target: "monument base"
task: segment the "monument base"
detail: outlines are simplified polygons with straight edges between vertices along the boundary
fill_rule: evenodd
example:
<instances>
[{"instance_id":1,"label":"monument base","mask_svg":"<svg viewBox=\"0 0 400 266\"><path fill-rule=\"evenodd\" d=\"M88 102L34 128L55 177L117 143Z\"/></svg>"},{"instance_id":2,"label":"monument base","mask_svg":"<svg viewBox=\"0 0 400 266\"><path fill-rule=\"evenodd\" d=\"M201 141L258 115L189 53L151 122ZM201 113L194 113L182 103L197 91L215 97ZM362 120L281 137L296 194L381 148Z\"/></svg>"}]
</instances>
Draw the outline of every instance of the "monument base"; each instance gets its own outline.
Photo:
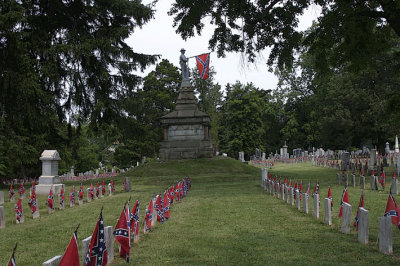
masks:
<instances>
[{"instance_id":1,"label":"monument base","mask_svg":"<svg viewBox=\"0 0 400 266\"><path fill-rule=\"evenodd\" d=\"M163 141L160 148L159 153L160 160L164 161L171 160L187 159L194 158L209 158L213 157L213 149L212 145L211 140L191 140L186 142L182 141Z\"/></svg>"},{"instance_id":2,"label":"monument base","mask_svg":"<svg viewBox=\"0 0 400 266\"><path fill-rule=\"evenodd\" d=\"M63 184L38 184L40 185L36 185L36 194L39 195L48 195L50 191L51 187L53 191L53 194L60 194L63 186Z\"/></svg>"}]
</instances>

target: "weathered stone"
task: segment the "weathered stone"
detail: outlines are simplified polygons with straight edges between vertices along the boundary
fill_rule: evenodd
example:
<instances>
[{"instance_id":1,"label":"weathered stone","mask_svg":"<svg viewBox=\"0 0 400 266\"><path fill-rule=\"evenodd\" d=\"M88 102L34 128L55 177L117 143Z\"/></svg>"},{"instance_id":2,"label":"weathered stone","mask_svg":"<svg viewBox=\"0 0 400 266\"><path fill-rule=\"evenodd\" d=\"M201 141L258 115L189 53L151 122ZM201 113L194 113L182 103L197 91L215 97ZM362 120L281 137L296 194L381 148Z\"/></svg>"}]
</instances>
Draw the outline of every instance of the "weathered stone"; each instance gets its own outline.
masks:
<instances>
[{"instance_id":1,"label":"weathered stone","mask_svg":"<svg viewBox=\"0 0 400 266\"><path fill-rule=\"evenodd\" d=\"M340 173L337 173L337 179L339 186L341 184L341 180Z\"/></svg>"},{"instance_id":2,"label":"weathered stone","mask_svg":"<svg viewBox=\"0 0 400 266\"><path fill-rule=\"evenodd\" d=\"M352 183L353 187L356 187L356 178L355 174L352 174Z\"/></svg>"},{"instance_id":3,"label":"weathered stone","mask_svg":"<svg viewBox=\"0 0 400 266\"><path fill-rule=\"evenodd\" d=\"M352 206L349 204L345 202L342 203L343 209L342 222L341 229L342 233L347 234L351 233L350 232L351 216L351 214Z\"/></svg>"},{"instance_id":4,"label":"weathered stone","mask_svg":"<svg viewBox=\"0 0 400 266\"><path fill-rule=\"evenodd\" d=\"M132 190L131 185L131 183L129 177L125 177L124 180L125 180L124 183L124 188L125 192L130 192Z\"/></svg>"},{"instance_id":5,"label":"weathered stone","mask_svg":"<svg viewBox=\"0 0 400 266\"><path fill-rule=\"evenodd\" d=\"M281 184L281 189L280 187L281 193L280 195L281 197L280 196L281 200L284 200L285 194L285 185L283 184Z\"/></svg>"},{"instance_id":6,"label":"weathered stone","mask_svg":"<svg viewBox=\"0 0 400 266\"><path fill-rule=\"evenodd\" d=\"M48 195L51 188L55 194L60 194L62 187L58 173L58 166L61 159L58 152L55 150L45 150L41 155L40 159L42 162L42 174L39 178L39 183L36 187L36 194L41 195Z\"/></svg>"},{"instance_id":7,"label":"weathered stone","mask_svg":"<svg viewBox=\"0 0 400 266\"><path fill-rule=\"evenodd\" d=\"M365 189L365 176L361 175L363 176L360 176L360 187L361 189Z\"/></svg>"},{"instance_id":8,"label":"weathered stone","mask_svg":"<svg viewBox=\"0 0 400 266\"><path fill-rule=\"evenodd\" d=\"M90 188L87 188L87 202L91 202L91 198L90 193L91 192Z\"/></svg>"},{"instance_id":9,"label":"weathered stone","mask_svg":"<svg viewBox=\"0 0 400 266\"><path fill-rule=\"evenodd\" d=\"M0 191L0 204L4 204L4 192L2 191Z\"/></svg>"},{"instance_id":10,"label":"weathered stone","mask_svg":"<svg viewBox=\"0 0 400 266\"><path fill-rule=\"evenodd\" d=\"M36 219L40 217L40 213L38 209L37 211L32 214L32 218L35 219Z\"/></svg>"},{"instance_id":11,"label":"weathered stone","mask_svg":"<svg viewBox=\"0 0 400 266\"><path fill-rule=\"evenodd\" d=\"M42 266L58 266L60 264L62 257L61 255L58 255L54 257L44 262L43 262Z\"/></svg>"},{"instance_id":12,"label":"weathered stone","mask_svg":"<svg viewBox=\"0 0 400 266\"><path fill-rule=\"evenodd\" d=\"M86 255L86 254L88 251L90 243L92 236L90 236L82 240L82 251L81 255L82 257L82 261L85 261Z\"/></svg>"},{"instance_id":13,"label":"weathered stone","mask_svg":"<svg viewBox=\"0 0 400 266\"><path fill-rule=\"evenodd\" d=\"M328 226L332 225L332 216L331 203L331 199L329 198L325 198L324 201L325 217L325 224L330 225Z\"/></svg>"},{"instance_id":14,"label":"weathered stone","mask_svg":"<svg viewBox=\"0 0 400 266\"><path fill-rule=\"evenodd\" d=\"M391 217L389 216L381 216L383 217L378 217L379 231L379 251L385 254L392 254L393 252L392 239L392 224Z\"/></svg>"},{"instance_id":15,"label":"weathered stone","mask_svg":"<svg viewBox=\"0 0 400 266\"><path fill-rule=\"evenodd\" d=\"M5 228L5 217L4 210L4 206L0 206L0 229Z\"/></svg>"},{"instance_id":16,"label":"weathered stone","mask_svg":"<svg viewBox=\"0 0 400 266\"><path fill-rule=\"evenodd\" d=\"M291 186L289 194L290 200L290 205L292 205L293 207L294 203L294 190Z\"/></svg>"},{"instance_id":17,"label":"weathered stone","mask_svg":"<svg viewBox=\"0 0 400 266\"><path fill-rule=\"evenodd\" d=\"M110 183L108 183L108 195L111 196L112 196L112 184Z\"/></svg>"},{"instance_id":18,"label":"weathered stone","mask_svg":"<svg viewBox=\"0 0 400 266\"><path fill-rule=\"evenodd\" d=\"M369 211L365 209L362 207L360 207L359 210L358 232L358 241L363 244L368 244L369 236Z\"/></svg>"},{"instance_id":19,"label":"weathered stone","mask_svg":"<svg viewBox=\"0 0 400 266\"><path fill-rule=\"evenodd\" d=\"M104 227L105 233L105 240L108 257L108 263L109 263L113 260L114 256L114 244L113 227L111 226L106 226Z\"/></svg>"},{"instance_id":20,"label":"weathered stone","mask_svg":"<svg viewBox=\"0 0 400 266\"><path fill-rule=\"evenodd\" d=\"M300 210L301 209L301 205L300 194L299 190L296 190L296 197L297 209Z\"/></svg>"},{"instance_id":21,"label":"weathered stone","mask_svg":"<svg viewBox=\"0 0 400 266\"><path fill-rule=\"evenodd\" d=\"M377 163L376 149L371 149L370 152L369 168L370 171L374 170Z\"/></svg>"},{"instance_id":22,"label":"weathered stone","mask_svg":"<svg viewBox=\"0 0 400 266\"><path fill-rule=\"evenodd\" d=\"M286 184L285 187L285 193L284 198L285 196L285 202L288 203L289 203L289 188Z\"/></svg>"},{"instance_id":23,"label":"weathered stone","mask_svg":"<svg viewBox=\"0 0 400 266\"><path fill-rule=\"evenodd\" d=\"M210 134L211 121L209 115L203 112L198 109L194 93L194 89L188 81L182 81L181 87L174 111L162 117L160 121L164 131L163 139L160 150L159 149L160 160L170 160L194 158L205 157L213 157L213 149Z\"/></svg>"},{"instance_id":24,"label":"weathered stone","mask_svg":"<svg viewBox=\"0 0 400 266\"><path fill-rule=\"evenodd\" d=\"M264 187L266 180L267 174L267 170L266 168L262 168L261 171L261 186Z\"/></svg>"},{"instance_id":25,"label":"weathered stone","mask_svg":"<svg viewBox=\"0 0 400 266\"><path fill-rule=\"evenodd\" d=\"M313 217L317 219L319 219L319 194L315 194L313 197Z\"/></svg>"},{"instance_id":26,"label":"weathered stone","mask_svg":"<svg viewBox=\"0 0 400 266\"><path fill-rule=\"evenodd\" d=\"M396 194L397 196L398 192L398 180L397 178L393 178L392 176L391 189L392 194Z\"/></svg>"},{"instance_id":27,"label":"weathered stone","mask_svg":"<svg viewBox=\"0 0 400 266\"><path fill-rule=\"evenodd\" d=\"M309 212L309 195L308 197L307 193L303 193L303 208L305 213L308 214Z\"/></svg>"},{"instance_id":28,"label":"weathered stone","mask_svg":"<svg viewBox=\"0 0 400 266\"><path fill-rule=\"evenodd\" d=\"M370 186L371 190L376 190L377 189L375 180L375 176L371 176L370 179Z\"/></svg>"}]
</instances>

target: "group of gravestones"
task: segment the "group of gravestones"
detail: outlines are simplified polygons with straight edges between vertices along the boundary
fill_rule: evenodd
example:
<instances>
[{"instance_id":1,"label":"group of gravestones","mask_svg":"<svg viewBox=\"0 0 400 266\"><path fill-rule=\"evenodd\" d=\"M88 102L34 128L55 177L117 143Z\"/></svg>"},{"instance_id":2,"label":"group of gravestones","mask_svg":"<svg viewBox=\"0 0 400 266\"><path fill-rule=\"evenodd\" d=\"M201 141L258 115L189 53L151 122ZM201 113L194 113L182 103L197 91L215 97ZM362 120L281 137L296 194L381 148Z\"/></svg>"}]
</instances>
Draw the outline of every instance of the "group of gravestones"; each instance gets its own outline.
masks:
<instances>
[{"instance_id":1,"label":"group of gravestones","mask_svg":"<svg viewBox=\"0 0 400 266\"><path fill-rule=\"evenodd\" d=\"M268 170L264 167L261 171L261 186L272 195L282 200L291 205L296 205L298 210L301 210L301 199L303 199L303 211L308 214L309 212L308 204L309 196L307 193L300 193L299 190L294 190L293 187L289 187L285 184L279 183L267 178L268 174ZM379 251L386 254L393 254L392 239L392 224L391 217L387 216L383 216L378 218L379 234ZM357 231L358 237L358 241L363 244L368 244L369 238L369 211L360 206L358 216L358 227ZM353 219L352 218L352 206L349 204L344 202L342 205L342 215L341 232L345 234L349 234ZM328 226L332 225L332 198L324 198L324 215L325 213L324 221ZM313 193L313 217L319 220L320 196L321 195Z\"/></svg>"}]
</instances>

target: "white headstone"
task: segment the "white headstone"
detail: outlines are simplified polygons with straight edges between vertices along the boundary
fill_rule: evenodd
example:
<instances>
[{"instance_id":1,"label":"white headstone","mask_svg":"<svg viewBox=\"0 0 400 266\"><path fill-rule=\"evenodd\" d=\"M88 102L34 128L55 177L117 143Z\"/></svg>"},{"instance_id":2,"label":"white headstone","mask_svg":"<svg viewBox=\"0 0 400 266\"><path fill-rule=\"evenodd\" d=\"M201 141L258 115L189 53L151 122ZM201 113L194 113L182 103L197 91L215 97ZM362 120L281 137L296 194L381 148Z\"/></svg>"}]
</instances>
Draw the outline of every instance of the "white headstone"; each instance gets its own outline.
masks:
<instances>
[{"instance_id":1,"label":"white headstone","mask_svg":"<svg viewBox=\"0 0 400 266\"><path fill-rule=\"evenodd\" d=\"M42 266L58 266L60 264L62 257L61 255L58 255L54 257L44 262L43 262Z\"/></svg>"},{"instance_id":2,"label":"white headstone","mask_svg":"<svg viewBox=\"0 0 400 266\"><path fill-rule=\"evenodd\" d=\"M361 175L363 176L360 176L360 187L361 189L365 189L365 176Z\"/></svg>"},{"instance_id":3,"label":"white headstone","mask_svg":"<svg viewBox=\"0 0 400 266\"><path fill-rule=\"evenodd\" d=\"M290 199L290 203L293 207L294 203L294 190L291 186L289 194Z\"/></svg>"},{"instance_id":4,"label":"white headstone","mask_svg":"<svg viewBox=\"0 0 400 266\"><path fill-rule=\"evenodd\" d=\"M331 199L329 198L325 198L324 201L325 218L325 224L330 225L328 226L332 225L332 220Z\"/></svg>"},{"instance_id":5,"label":"white headstone","mask_svg":"<svg viewBox=\"0 0 400 266\"><path fill-rule=\"evenodd\" d=\"M399 148L398 137L396 134L395 141L395 153L399 153Z\"/></svg>"},{"instance_id":6,"label":"white headstone","mask_svg":"<svg viewBox=\"0 0 400 266\"><path fill-rule=\"evenodd\" d=\"M110 183L108 183L108 193L110 197L112 194L112 184Z\"/></svg>"},{"instance_id":7,"label":"white headstone","mask_svg":"<svg viewBox=\"0 0 400 266\"><path fill-rule=\"evenodd\" d=\"M106 226L104 227L105 233L105 237L106 247L108 255L108 263L109 263L113 260L114 256L114 244L113 227L111 226Z\"/></svg>"},{"instance_id":8,"label":"white headstone","mask_svg":"<svg viewBox=\"0 0 400 266\"><path fill-rule=\"evenodd\" d=\"M88 250L92 236L90 236L82 240L82 251L81 255L82 257L82 261L85 261L86 255L86 254L88 251Z\"/></svg>"},{"instance_id":9,"label":"white headstone","mask_svg":"<svg viewBox=\"0 0 400 266\"><path fill-rule=\"evenodd\" d=\"M396 194L397 196L398 192L398 179L396 178L392 178L391 190L392 194Z\"/></svg>"},{"instance_id":10,"label":"white headstone","mask_svg":"<svg viewBox=\"0 0 400 266\"><path fill-rule=\"evenodd\" d=\"M389 216L381 216L383 217L378 217L379 231L379 251L385 254L392 254L393 252L392 239L392 224L391 217Z\"/></svg>"},{"instance_id":11,"label":"white headstone","mask_svg":"<svg viewBox=\"0 0 400 266\"><path fill-rule=\"evenodd\" d=\"M345 202L344 201L342 205L343 207L342 223L341 228L342 233L347 234L351 233L350 232L351 216L351 212L352 206L349 204Z\"/></svg>"},{"instance_id":12,"label":"white headstone","mask_svg":"<svg viewBox=\"0 0 400 266\"><path fill-rule=\"evenodd\" d=\"M313 197L313 214L314 218L319 219L319 194L315 194Z\"/></svg>"},{"instance_id":13,"label":"white headstone","mask_svg":"<svg viewBox=\"0 0 400 266\"><path fill-rule=\"evenodd\" d=\"M296 190L296 197L297 209L300 210L301 208L301 203L300 194L299 190Z\"/></svg>"},{"instance_id":14,"label":"white headstone","mask_svg":"<svg viewBox=\"0 0 400 266\"><path fill-rule=\"evenodd\" d=\"M267 169L266 168L262 168L261 171L261 186L263 187L265 182L266 182L267 173Z\"/></svg>"},{"instance_id":15,"label":"white headstone","mask_svg":"<svg viewBox=\"0 0 400 266\"><path fill-rule=\"evenodd\" d=\"M309 205L308 207L309 198L307 194L308 193L303 193L303 208L305 213L308 214L309 212Z\"/></svg>"},{"instance_id":16,"label":"white headstone","mask_svg":"<svg viewBox=\"0 0 400 266\"><path fill-rule=\"evenodd\" d=\"M365 209L362 207L359 208L359 213L358 232L358 241L363 244L368 244L369 236L369 211Z\"/></svg>"}]
</instances>

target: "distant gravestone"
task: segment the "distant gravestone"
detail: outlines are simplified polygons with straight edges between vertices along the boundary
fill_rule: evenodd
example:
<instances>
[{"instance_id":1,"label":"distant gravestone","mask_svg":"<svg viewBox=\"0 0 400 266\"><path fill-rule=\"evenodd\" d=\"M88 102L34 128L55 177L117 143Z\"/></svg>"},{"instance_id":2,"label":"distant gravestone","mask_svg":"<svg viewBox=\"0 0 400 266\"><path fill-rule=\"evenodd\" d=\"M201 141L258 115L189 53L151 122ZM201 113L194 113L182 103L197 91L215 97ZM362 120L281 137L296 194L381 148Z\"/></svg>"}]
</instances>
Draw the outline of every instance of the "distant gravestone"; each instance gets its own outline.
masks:
<instances>
[{"instance_id":1,"label":"distant gravestone","mask_svg":"<svg viewBox=\"0 0 400 266\"><path fill-rule=\"evenodd\" d=\"M391 189L392 194L396 194L397 196L398 192L398 180L397 178L393 178L392 176L392 180Z\"/></svg>"},{"instance_id":2,"label":"distant gravestone","mask_svg":"<svg viewBox=\"0 0 400 266\"><path fill-rule=\"evenodd\" d=\"M342 166L341 170L347 170L348 164L349 166L350 158L350 153L348 152L343 152L342 155Z\"/></svg>"},{"instance_id":3,"label":"distant gravestone","mask_svg":"<svg viewBox=\"0 0 400 266\"><path fill-rule=\"evenodd\" d=\"M0 229L6 228L5 227L5 217L4 210L4 206L0 206Z\"/></svg>"},{"instance_id":4,"label":"distant gravestone","mask_svg":"<svg viewBox=\"0 0 400 266\"><path fill-rule=\"evenodd\" d=\"M368 244L369 236L369 211L365 209L362 207L359 208L359 213L358 232L358 241L363 244Z\"/></svg>"},{"instance_id":5,"label":"distant gravestone","mask_svg":"<svg viewBox=\"0 0 400 266\"><path fill-rule=\"evenodd\" d=\"M356 187L356 177L354 173L352 175L352 183L353 187Z\"/></svg>"},{"instance_id":6,"label":"distant gravestone","mask_svg":"<svg viewBox=\"0 0 400 266\"><path fill-rule=\"evenodd\" d=\"M341 180L340 173L337 173L337 179L339 186L341 184Z\"/></svg>"},{"instance_id":7,"label":"distant gravestone","mask_svg":"<svg viewBox=\"0 0 400 266\"><path fill-rule=\"evenodd\" d=\"M343 207L343 212L341 229L342 233L347 234L351 233L350 232L351 215L351 211L352 207L351 205L345 202L344 201L342 205Z\"/></svg>"},{"instance_id":8,"label":"distant gravestone","mask_svg":"<svg viewBox=\"0 0 400 266\"><path fill-rule=\"evenodd\" d=\"M313 214L314 218L319 219L319 194L315 194L313 197L313 205L314 209L313 210Z\"/></svg>"},{"instance_id":9,"label":"distant gravestone","mask_svg":"<svg viewBox=\"0 0 400 266\"><path fill-rule=\"evenodd\" d=\"M289 194L290 198L290 205L292 205L293 207L294 203L294 191L292 187L291 186Z\"/></svg>"},{"instance_id":10,"label":"distant gravestone","mask_svg":"<svg viewBox=\"0 0 400 266\"><path fill-rule=\"evenodd\" d=\"M296 197L297 209L300 210L301 209L301 205L300 194L299 190L296 190Z\"/></svg>"},{"instance_id":11,"label":"distant gravestone","mask_svg":"<svg viewBox=\"0 0 400 266\"><path fill-rule=\"evenodd\" d=\"M4 204L4 192L2 191L0 191L0 204Z\"/></svg>"},{"instance_id":12,"label":"distant gravestone","mask_svg":"<svg viewBox=\"0 0 400 266\"><path fill-rule=\"evenodd\" d=\"M332 225L332 220L331 203L331 199L327 198L325 198L324 201L325 217L325 224L330 225L328 226Z\"/></svg>"},{"instance_id":13,"label":"distant gravestone","mask_svg":"<svg viewBox=\"0 0 400 266\"><path fill-rule=\"evenodd\" d=\"M288 203L289 203L289 188L286 184L285 186L285 202Z\"/></svg>"},{"instance_id":14,"label":"distant gravestone","mask_svg":"<svg viewBox=\"0 0 400 266\"><path fill-rule=\"evenodd\" d=\"M285 185L283 184L281 184L281 189L280 187L281 193L280 195L281 197L280 196L281 200L284 200L285 194Z\"/></svg>"},{"instance_id":15,"label":"distant gravestone","mask_svg":"<svg viewBox=\"0 0 400 266\"><path fill-rule=\"evenodd\" d=\"M392 254L393 252L392 239L392 224L391 217L389 216L381 216L383 217L378 217L379 229L379 251L385 254Z\"/></svg>"},{"instance_id":16,"label":"distant gravestone","mask_svg":"<svg viewBox=\"0 0 400 266\"><path fill-rule=\"evenodd\" d=\"M58 255L54 257L44 262L43 262L42 266L58 266L60 264L62 257L61 255Z\"/></svg>"},{"instance_id":17,"label":"distant gravestone","mask_svg":"<svg viewBox=\"0 0 400 266\"><path fill-rule=\"evenodd\" d=\"M265 182L266 182L267 173L267 169L266 168L262 168L261 171L261 186L263 187Z\"/></svg>"},{"instance_id":18,"label":"distant gravestone","mask_svg":"<svg viewBox=\"0 0 400 266\"><path fill-rule=\"evenodd\" d=\"M363 176L360 176L360 187L361 189L365 189L365 176L361 175Z\"/></svg>"},{"instance_id":19,"label":"distant gravestone","mask_svg":"<svg viewBox=\"0 0 400 266\"><path fill-rule=\"evenodd\" d=\"M305 213L308 214L309 212L309 195L307 193L303 193L303 208Z\"/></svg>"},{"instance_id":20,"label":"distant gravestone","mask_svg":"<svg viewBox=\"0 0 400 266\"><path fill-rule=\"evenodd\" d=\"M87 202L91 202L91 189L89 188L87 188Z\"/></svg>"},{"instance_id":21,"label":"distant gravestone","mask_svg":"<svg viewBox=\"0 0 400 266\"><path fill-rule=\"evenodd\" d=\"M111 196L112 194L112 184L110 183L108 183L108 195Z\"/></svg>"},{"instance_id":22,"label":"distant gravestone","mask_svg":"<svg viewBox=\"0 0 400 266\"><path fill-rule=\"evenodd\" d=\"M129 177L125 177L124 188L125 192L130 192L131 190L131 185Z\"/></svg>"},{"instance_id":23,"label":"distant gravestone","mask_svg":"<svg viewBox=\"0 0 400 266\"><path fill-rule=\"evenodd\" d=\"M370 186L371 190L376 190L378 189L376 185L376 179L375 181L376 177L372 175L371 174L370 181Z\"/></svg>"},{"instance_id":24,"label":"distant gravestone","mask_svg":"<svg viewBox=\"0 0 400 266\"><path fill-rule=\"evenodd\" d=\"M372 170L370 171L374 170L377 162L376 151L376 149L371 149L370 152L369 170Z\"/></svg>"}]
</instances>

